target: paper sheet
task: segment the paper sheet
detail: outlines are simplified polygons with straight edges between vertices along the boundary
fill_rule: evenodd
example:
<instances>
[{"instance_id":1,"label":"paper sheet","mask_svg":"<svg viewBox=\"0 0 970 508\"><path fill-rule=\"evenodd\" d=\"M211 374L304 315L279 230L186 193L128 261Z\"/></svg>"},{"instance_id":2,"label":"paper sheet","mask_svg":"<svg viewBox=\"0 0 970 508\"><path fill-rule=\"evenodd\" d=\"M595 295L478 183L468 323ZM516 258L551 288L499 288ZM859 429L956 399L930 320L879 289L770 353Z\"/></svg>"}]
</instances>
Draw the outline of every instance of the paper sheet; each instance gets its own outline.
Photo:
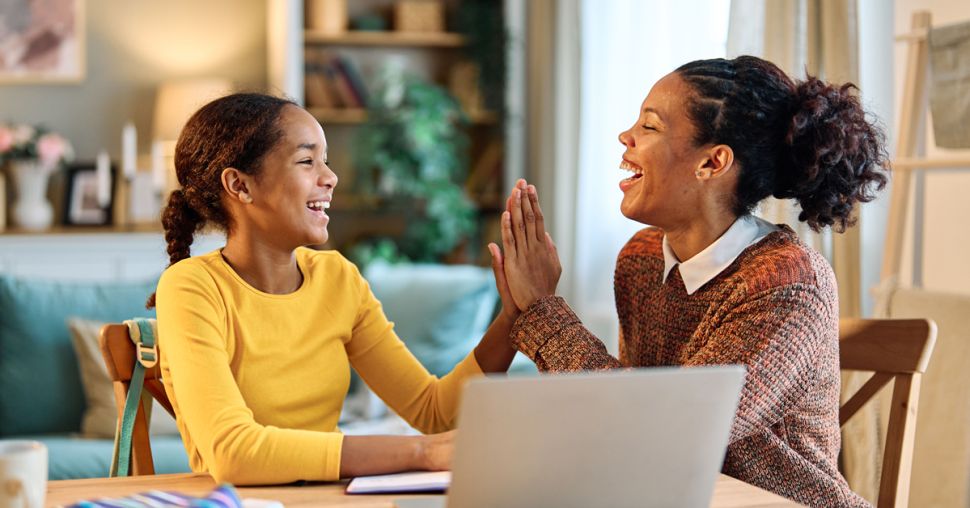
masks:
<instances>
[{"instance_id":1,"label":"paper sheet","mask_svg":"<svg viewBox=\"0 0 970 508\"><path fill-rule=\"evenodd\" d=\"M358 477L353 479L348 486L346 492L350 494L403 493L408 492L444 492L451 483L451 472L446 470L441 472L417 472Z\"/></svg>"}]
</instances>

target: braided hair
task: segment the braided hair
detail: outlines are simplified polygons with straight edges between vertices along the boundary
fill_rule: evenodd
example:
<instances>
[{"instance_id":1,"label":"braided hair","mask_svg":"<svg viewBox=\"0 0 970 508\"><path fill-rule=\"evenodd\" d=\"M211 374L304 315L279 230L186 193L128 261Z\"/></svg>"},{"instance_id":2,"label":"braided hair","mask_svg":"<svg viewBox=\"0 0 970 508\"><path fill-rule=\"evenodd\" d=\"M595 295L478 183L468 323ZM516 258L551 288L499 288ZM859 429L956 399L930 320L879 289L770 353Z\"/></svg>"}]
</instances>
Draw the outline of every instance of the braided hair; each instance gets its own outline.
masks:
<instances>
[{"instance_id":1,"label":"braided hair","mask_svg":"<svg viewBox=\"0 0 970 508\"><path fill-rule=\"evenodd\" d=\"M284 106L296 104L289 100L259 93L237 93L214 100L201 108L188 120L179 137L175 151L176 174L181 188L172 192L162 215L162 220L170 266L190 256L190 248L196 232L206 225L213 225L228 233L232 227L231 218L223 207L221 175L224 169L231 167L247 174L257 174L266 155L282 137L283 133L277 124ZM155 307L155 293L146 302L147 309Z\"/></svg>"}]
</instances>

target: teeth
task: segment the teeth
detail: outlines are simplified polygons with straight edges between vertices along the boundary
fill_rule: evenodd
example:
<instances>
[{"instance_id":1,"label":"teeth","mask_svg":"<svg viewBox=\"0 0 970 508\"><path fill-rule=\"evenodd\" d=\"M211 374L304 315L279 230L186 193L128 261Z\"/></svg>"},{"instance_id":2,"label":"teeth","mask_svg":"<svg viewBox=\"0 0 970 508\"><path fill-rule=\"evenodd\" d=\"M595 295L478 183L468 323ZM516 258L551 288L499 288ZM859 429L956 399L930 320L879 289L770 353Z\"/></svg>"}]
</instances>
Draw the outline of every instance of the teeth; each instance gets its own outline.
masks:
<instances>
[{"instance_id":1,"label":"teeth","mask_svg":"<svg viewBox=\"0 0 970 508\"><path fill-rule=\"evenodd\" d=\"M330 201L315 201L306 203L308 208L315 209L326 209L330 208Z\"/></svg>"},{"instance_id":2,"label":"teeth","mask_svg":"<svg viewBox=\"0 0 970 508\"><path fill-rule=\"evenodd\" d=\"M618 168L625 170L633 172L637 174L642 174L643 172L642 168L640 168L624 160L622 160Z\"/></svg>"}]
</instances>

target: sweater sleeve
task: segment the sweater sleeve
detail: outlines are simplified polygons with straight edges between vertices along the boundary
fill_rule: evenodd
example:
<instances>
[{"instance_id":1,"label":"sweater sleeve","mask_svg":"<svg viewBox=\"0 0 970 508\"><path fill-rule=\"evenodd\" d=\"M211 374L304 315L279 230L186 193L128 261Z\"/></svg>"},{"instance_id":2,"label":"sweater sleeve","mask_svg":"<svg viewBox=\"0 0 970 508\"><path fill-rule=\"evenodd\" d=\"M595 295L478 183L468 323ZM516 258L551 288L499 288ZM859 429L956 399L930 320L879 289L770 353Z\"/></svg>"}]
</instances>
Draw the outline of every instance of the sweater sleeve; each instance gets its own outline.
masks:
<instances>
[{"instance_id":1,"label":"sweater sleeve","mask_svg":"<svg viewBox=\"0 0 970 508\"><path fill-rule=\"evenodd\" d=\"M429 373L407 348L393 330L393 324L388 321L379 302L373 294L367 282L354 268L359 284L359 311L353 326L352 337L346 346L350 363L371 389L391 408L415 428L424 433L435 433L450 430L455 427L463 384L470 378L484 374L471 351L451 372L440 379Z\"/></svg>"},{"instance_id":2,"label":"sweater sleeve","mask_svg":"<svg viewBox=\"0 0 970 508\"><path fill-rule=\"evenodd\" d=\"M726 364L742 364L747 370L736 416L731 432L730 442L741 440L774 425L816 385L818 370L816 363L818 354L837 354L837 349L822 347L829 341L837 341L838 317L818 293L818 288L808 285L796 284L768 289L748 298L725 315L724 320L706 332L710 335L704 346L692 354L683 363L687 366Z\"/></svg>"},{"instance_id":3,"label":"sweater sleeve","mask_svg":"<svg viewBox=\"0 0 970 508\"><path fill-rule=\"evenodd\" d=\"M623 367L622 363L608 353L604 344L584 326L562 297L548 296L538 300L519 316L510 333L513 346L531 359L541 371L562 371L603 370Z\"/></svg>"},{"instance_id":4,"label":"sweater sleeve","mask_svg":"<svg viewBox=\"0 0 970 508\"><path fill-rule=\"evenodd\" d=\"M157 311L161 350L170 371L169 395L177 407L182 432L187 433L198 451L206 468L216 481L238 484L260 484L287 483L299 480L338 480L343 435L337 432L322 432L265 426L256 422L234 379L230 366L232 360L228 346L227 313L224 301L210 276L202 268L176 265L168 270L160 280L157 293Z\"/></svg>"}]
</instances>

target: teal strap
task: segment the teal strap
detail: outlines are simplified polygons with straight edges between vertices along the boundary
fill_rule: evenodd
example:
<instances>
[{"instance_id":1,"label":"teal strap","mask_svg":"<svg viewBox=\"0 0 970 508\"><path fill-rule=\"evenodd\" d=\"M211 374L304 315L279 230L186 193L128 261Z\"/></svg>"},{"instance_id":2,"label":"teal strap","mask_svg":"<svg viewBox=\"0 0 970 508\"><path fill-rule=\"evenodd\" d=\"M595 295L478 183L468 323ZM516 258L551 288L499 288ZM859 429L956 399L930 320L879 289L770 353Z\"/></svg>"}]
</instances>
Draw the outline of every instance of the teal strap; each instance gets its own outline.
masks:
<instances>
[{"instance_id":1,"label":"teal strap","mask_svg":"<svg viewBox=\"0 0 970 508\"><path fill-rule=\"evenodd\" d=\"M130 476L132 435L135 420L138 408L142 401L142 392L146 367L150 368L157 360L157 350L155 346L154 331L150 321L144 318L135 318L135 322L140 332L140 339L136 344L136 360L129 387L122 418L116 433L115 445L110 474L111 477L120 476Z\"/></svg>"}]
</instances>

